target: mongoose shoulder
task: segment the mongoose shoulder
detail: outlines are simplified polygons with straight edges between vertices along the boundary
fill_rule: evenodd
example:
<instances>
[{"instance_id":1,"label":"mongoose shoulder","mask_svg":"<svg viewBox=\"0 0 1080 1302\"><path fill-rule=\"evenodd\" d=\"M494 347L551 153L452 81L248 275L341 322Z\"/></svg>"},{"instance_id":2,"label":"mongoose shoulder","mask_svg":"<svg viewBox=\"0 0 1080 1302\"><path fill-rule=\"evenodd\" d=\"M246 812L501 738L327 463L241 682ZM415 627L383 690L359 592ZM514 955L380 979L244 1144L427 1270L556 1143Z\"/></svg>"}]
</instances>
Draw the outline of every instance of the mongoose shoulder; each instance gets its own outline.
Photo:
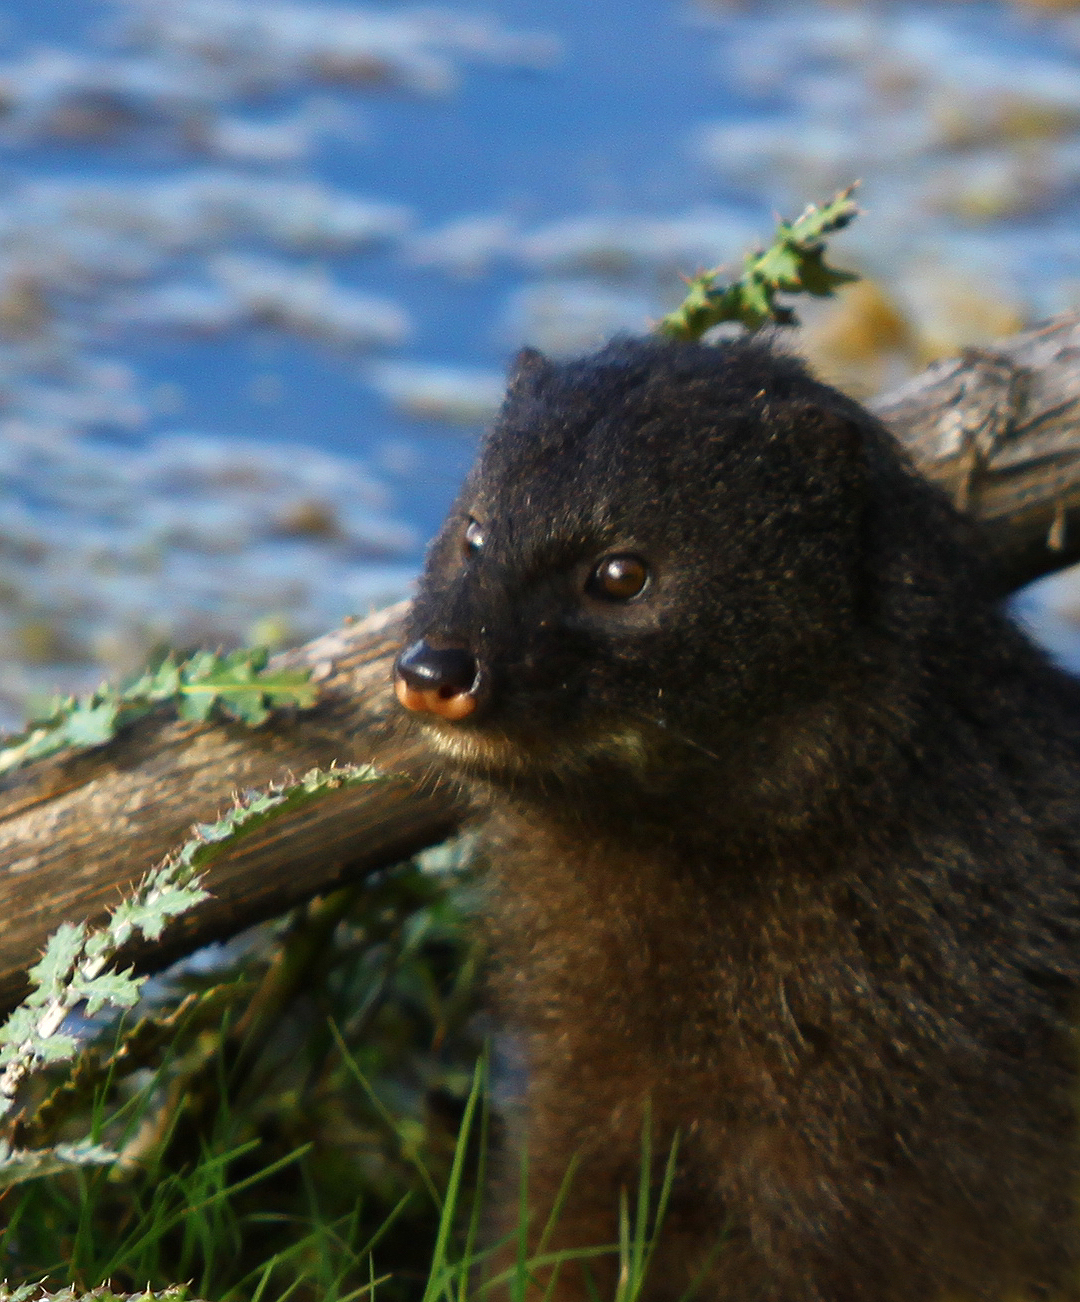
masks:
<instances>
[{"instance_id":1,"label":"mongoose shoulder","mask_svg":"<svg viewBox=\"0 0 1080 1302\"><path fill-rule=\"evenodd\" d=\"M915 471L879 421L769 345L750 339L711 347L636 340L563 365L523 353L501 414L431 550L397 669L396 688L454 774L478 794L492 847L490 915L498 1006L524 1044L529 1076L523 1109L534 1223L542 1226L571 1160L581 1162L551 1246L570 1249L615 1241L620 1187L635 1188L646 1108L660 1159L678 1134L676 1179L645 1299L676 1302L697 1277L706 1302L928 1302L937 1299L1027 1299L1077 1296L1078 1066L1072 1018L1080 972L1080 692L1002 614L966 522ZM565 1267L557 1284L562 1299L590 1296L581 1269Z\"/></svg>"}]
</instances>

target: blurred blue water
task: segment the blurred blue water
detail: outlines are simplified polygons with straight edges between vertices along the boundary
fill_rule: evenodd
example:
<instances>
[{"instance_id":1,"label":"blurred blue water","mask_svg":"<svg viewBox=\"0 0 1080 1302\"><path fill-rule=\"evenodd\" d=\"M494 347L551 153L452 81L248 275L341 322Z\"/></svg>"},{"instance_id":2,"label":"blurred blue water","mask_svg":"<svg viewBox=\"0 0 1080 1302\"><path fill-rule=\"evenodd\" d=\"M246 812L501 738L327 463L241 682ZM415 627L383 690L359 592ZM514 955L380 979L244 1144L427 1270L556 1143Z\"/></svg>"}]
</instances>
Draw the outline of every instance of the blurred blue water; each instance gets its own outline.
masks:
<instances>
[{"instance_id":1,"label":"blurred blue water","mask_svg":"<svg viewBox=\"0 0 1080 1302\"><path fill-rule=\"evenodd\" d=\"M307 637L368 601L402 592L469 461L494 380L522 341L569 352L618 329L641 330L678 293L678 273L738 257L780 209L790 211L863 174L867 213L839 251L895 295L924 348L951 348L1080 300L1080 20L989 3L834 7L769 1L735 9L666 0L447 0L422 41L402 36L417 11L402 3L320 5L314 0L82 0L0 1L0 486L0 723L40 692L118 671L157 638L231 642L250 635L255 615L280 616L288 638ZM326 74L311 57L298 73L280 36L314 13L328 27L352 14L389 22L388 86ZM404 207L410 223L375 242L300 235L272 220L315 206L332 225L356 198ZM297 537L295 508L315 496L342 526ZM261 34L207 55L221 22L247 17ZM414 56L454 82L437 95L409 84ZM180 293L211 304L208 318L159 319ZM451 227L475 217L486 231L473 264ZM339 464L269 452L294 443L343 458ZM244 62L261 40L271 51L265 71L245 81ZM432 365L473 395L460 413ZM479 11L489 28L455 36L454 22ZM295 151L255 157L276 131ZM361 338L367 311L381 321L382 343ZM399 340L394 312L408 316L409 336Z\"/></svg>"},{"instance_id":2,"label":"blurred blue water","mask_svg":"<svg viewBox=\"0 0 1080 1302\"><path fill-rule=\"evenodd\" d=\"M356 194L407 204L423 229L463 214L509 210L529 227L579 212L666 212L722 198L765 232L769 223L769 195L705 172L686 152L690 130L704 119L753 119L792 108L782 90L743 98L717 70L715 42L687 6L650 0L598 3L594 0L499 0L477 7L513 28L552 33L562 48L551 67L537 71L495 66L468 67L455 93L439 98L387 94L349 96L362 123L362 139L329 138L284 171L312 177ZM205 344L189 338L154 344L132 336L119 338L119 352L133 360L147 384L178 384L185 395L183 423L194 428L273 440L305 440L336 451L369 455L383 443L403 440L416 446L414 481L399 490L398 510L426 536L442 512L470 452L455 430L403 421L357 378L355 363L270 332L239 331ZM335 259L335 276L401 302L415 324L407 355L451 363L502 368L514 348L497 325L508 293L521 281L520 269L497 265L476 281L458 281L404 265L397 249ZM70 149L39 142L7 151L11 174L152 179L206 165L198 161L124 146ZM1 7L12 52L46 44L78 51L110 48L102 38L118 8L101 0L8 2ZM1054 30L1027 23L1001 4L947 6L950 26L1002 55L1043 54L1054 47ZM232 107L265 118L293 111L311 88L238 99ZM247 396L253 379L269 370L282 378L282 399L268 408ZM727 24L754 32L753 7ZM150 419L148 430L176 426L172 413ZM945 6L899 5L894 10L931 14ZM370 8L394 15L408 7L383 3ZM813 22L813 6L803 6L803 17Z\"/></svg>"},{"instance_id":3,"label":"blurred blue water","mask_svg":"<svg viewBox=\"0 0 1080 1302\"><path fill-rule=\"evenodd\" d=\"M295 170L358 194L401 202L414 210L420 226L433 226L464 213L510 208L530 225L596 207L669 210L703 198L702 178L683 156L682 137L694 119L732 104L708 73L709 46L694 37L672 4L633 0L616 6L579 0L503 0L477 7L514 27L553 33L562 41L561 55L548 71L490 67L469 70L455 94L436 100L387 95L361 97L367 140L327 142ZM384 442L407 441L418 453L397 496L398 513L426 537L437 523L472 452L458 429L402 421L356 378L354 364L266 332L204 342L187 338L154 346L126 337L121 351L135 362L148 384L177 383L186 395L182 421L190 427L265 439L310 441L333 451L369 456ZM403 303L416 325L408 352L453 363L503 367L513 349L495 331L501 304L521 274L500 268L478 281L458 282L405 267L392 249L335 264L337 275ZM3 7L11 49L42 42L77 49L93 48L111 6L91 0L26 4L11 0ZM177 162L115 149L65 149L46 144L11 152L9 165L23 175L153 177L178 171ZM246 396L252 378L269 370L282 377L283 397L269 409ZM246 106L268 116L289 111L303 95L261 97ZM149 431L177 424L171 414L150 420Z\"/></svg>"}]
</instances>

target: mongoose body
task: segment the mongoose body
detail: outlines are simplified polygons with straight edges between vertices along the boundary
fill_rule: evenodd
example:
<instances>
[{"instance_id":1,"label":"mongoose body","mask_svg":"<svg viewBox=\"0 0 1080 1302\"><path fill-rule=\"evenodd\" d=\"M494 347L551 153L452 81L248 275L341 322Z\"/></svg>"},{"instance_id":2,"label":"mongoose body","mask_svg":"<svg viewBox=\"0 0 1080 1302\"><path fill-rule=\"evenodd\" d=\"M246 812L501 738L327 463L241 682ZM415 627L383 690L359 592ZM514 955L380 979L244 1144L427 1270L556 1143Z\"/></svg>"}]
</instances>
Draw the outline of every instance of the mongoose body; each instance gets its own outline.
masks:
<instances>
[{"instance_id":1,"label":"mongoose body","mask_svg":"<svg viewBox=\"0 0 1080 1302\"><path fill-rule=\"evenodd\" d=\"M644 1298L676 1302L697 1278L705 1302L919 1302L1077 1296L1078 1066L1072 1019L1080 970L1080 692L1005 618L964 520L912 469L888 432L858 405L810 378L796 361L752 340L711 347L627 340L584 360L556 365L531 352L521 357L503 411L428 557L396 683L452 773L475 793L491 851L490 918L498 1009L525 1048L528 1078L517 1145L527 1144L535 1236L572 1161L580 1165L548 1250L614 1243L621 1187L636 1191L645 1112L659 1166L678 1135L676 1180ZM582 1269L566 1266L555 1285L562 1299L590 1296ZM610 1296L610 1256L591 1267L601 1297Z\"/></svg>"}]
</instances>

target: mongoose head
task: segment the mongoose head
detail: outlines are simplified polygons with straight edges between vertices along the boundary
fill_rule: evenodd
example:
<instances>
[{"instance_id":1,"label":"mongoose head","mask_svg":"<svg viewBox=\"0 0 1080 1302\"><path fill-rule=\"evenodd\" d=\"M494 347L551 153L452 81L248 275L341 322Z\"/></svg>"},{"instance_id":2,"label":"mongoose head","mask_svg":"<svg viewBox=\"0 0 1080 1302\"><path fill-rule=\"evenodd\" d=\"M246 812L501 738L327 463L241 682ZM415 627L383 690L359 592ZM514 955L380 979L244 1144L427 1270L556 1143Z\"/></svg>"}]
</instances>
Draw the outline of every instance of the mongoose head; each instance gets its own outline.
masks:
<instances>
[{"instance_id":1,"label":"mongoose head","mask_svg":"<svg viewBox=\"0 0 1080 1302\"><path fill-rule=\"evenodd\" d=\"M614 764L639 772L710 757L733 762L753 730L823 699L858 662L868 495L865 446L881 429L858 405L809 377L798 361L752 339L711 347L632 339L614 343L592 357L557 365L528 349L518 360L503 409L430 551L396 671L397 698L422 721L452 766L499 781Z\"/></svg>"}]
</instances>

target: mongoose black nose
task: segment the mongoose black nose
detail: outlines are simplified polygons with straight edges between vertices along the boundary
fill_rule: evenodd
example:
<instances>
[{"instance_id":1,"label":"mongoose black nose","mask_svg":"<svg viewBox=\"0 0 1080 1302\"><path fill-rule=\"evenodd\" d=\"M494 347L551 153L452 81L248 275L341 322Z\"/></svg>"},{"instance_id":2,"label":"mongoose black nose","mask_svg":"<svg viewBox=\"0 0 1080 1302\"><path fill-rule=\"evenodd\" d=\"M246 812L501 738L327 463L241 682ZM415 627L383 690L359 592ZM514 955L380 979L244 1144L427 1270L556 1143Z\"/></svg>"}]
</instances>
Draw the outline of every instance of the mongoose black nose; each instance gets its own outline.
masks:
<instances>
[{"instance_id":1,"label":"mongoose black nose","mask_svg":"<svg viewBox=\"0 0 1080 1302\"><path fill-rule=\"evenodd\" d=\"M400 703L408 710L431 713L451 721L463 719L476 710L477 700L475 689L478 672L477 662L470 652L460 647L436 648L421 639L408 647L399 655L395 668L395 692Z\"/></svg>"}]
</instances>

